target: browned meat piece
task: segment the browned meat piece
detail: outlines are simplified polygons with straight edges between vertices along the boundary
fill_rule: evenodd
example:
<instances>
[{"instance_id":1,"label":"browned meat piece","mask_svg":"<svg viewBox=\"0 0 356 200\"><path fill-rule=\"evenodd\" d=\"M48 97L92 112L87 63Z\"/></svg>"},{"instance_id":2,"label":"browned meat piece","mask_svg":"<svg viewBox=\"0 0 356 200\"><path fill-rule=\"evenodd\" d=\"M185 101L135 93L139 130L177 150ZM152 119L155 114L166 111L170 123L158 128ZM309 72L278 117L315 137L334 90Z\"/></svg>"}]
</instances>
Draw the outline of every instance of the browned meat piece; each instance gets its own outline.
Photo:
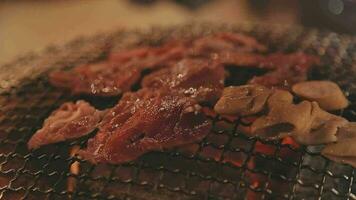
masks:
<instances>
[{"instance_id":1,"label":"browned meat piece","mask_svg":"<svg viewBox=\"0 0 356 200\"><path fill-rule=\"evenodd\" d=\"M336 136L337 136L337 142L335 143L329 144L323 149L321 153L328 158L337 162L340 162L349 164L353 166L354 167L356 167L356 123L352 122L345 125L346 126L340 128Z\"/></svg>"},{"instance_id":2,"label":"browned meat piece","mask_svg":"<svg viewBox=\"0 0 356 200\"><path fill-rule=\"evenodd\" d=\"M107 61L99 63L83 65L76 67L69 71L58 71L50 73L49 78L51 84L58 87L63 88L69 89L73 94L89 94L101 96L114 96L126 91L130 90L131 86L138 81L140 77L141 69L135 66L122 65Z\"/></svg>"},{"instance_id":3,"label":"browned meat piece","mask_svg":"<svg viewBox=\"0 0 356 200\"><path fill-rule=\"evenodd\" d=\"M268 107L272 107L282 105L288 104L292 104L293 102L293 95L289 92L284 90L274 89L269 99L268 100L267 105L268 103Z\"/></svg>"},{"instance_id":4,"label":"browned meat piece","mask_svg":"<svg viewBox=\"0 0 356 200\"><path fill-rule=\"evenodd\" d=\"M307 132L311 125L310 124L310 115L312 107L310 102L306 101L296 105L292 104L281 104L276 106L270 107L267 115L257 118L253 123L251 127L251 132L261 137L268 139L278 139L290 135Z\"/></svg>"},{"instance_id":5,"label":"browned meat piece","mask_svg":"<svg viewBox=\"0 0 356 200\"><path fill-rule=\"evenodd\" d=\"M318 102L319 106L325 110L337 110L345 108L348 106L348 101L341 90L338 85L333 82L329 81L308 81L299 83L293 85L292 89L295 94L305 99L310 101L314 101Z\"/></svg>"},{"instance_id":6,"label":"browned meat piece","mask_svg":"<svg viewBox=\"0 0 356 200\"><path fill-rule=\"evenodd\" d=\"M193 98L200 102L209 102L214 103L220 96L222 92L224 85L224 76L225 74L223 66L217 63L210 60L204 59L184 59L172 67L162 69L156 72L151 73L144 78L142 82L142 86L148 88L162 89L166 89L170 91L175 91L179 93Z\"/></svg>"},{"instance_id":7,"label":"browned meat piece","mask_svg":"<svg viewBox=\"0 0 356 200\"><path fill-rule=\"evenodd\" d=\"M356 138L356 122L349 122L344 126L340 127L336 135L338 141L340 141L352 138Z\"/></svg>"},{"instance_id":8,"label":"browned meat piece","mask_svg":"<svg viewBox=\"0 0 356 200\"><path fill-rule=\"evenodd\" d=\"M344 118L333 115L321 109L316 102L304 101L298 104L293 104L293 97L288 91L276 90L268 100L268 111L267 115L258 118L252 123L251 130L252 133L268 139L276 139L291 135L299 143L308 145L311 144L322 144L336 141L336 134L339 128L345 125L348 121Z\"/></svg>"},{"instance_id":9,"label":"browned meat piece","mask_svg":"<svg viewBox=\"0 0 356 200\"><path fill-rule=\"evenodd\" d=\"M103 112L97 110L84 101L78 101L75 103L66 103L52 113L44 122L43 127L34 134L31 138L28 143L28 149L35 149L41 146L49 144L67 140L69 139L78 138L87 134L94 130L98 125L102 118Z\"/></svg>"},{"instance_id":10,"label":"browned meat piece","mask_svg":"<svg viewBox=\"0 0 356 200\"><path fill-rule=\"evenodd\" d=\"M259 68L265 68L270 69L274 68L275 69L261 76L255 77L250 80L249 83L254 84L258 84L266 86L276 86L291 85L303 81L305 81L307 77L307 73L312 66L319 63L319 58L302 53L298 52L299 53L285 54L281 53L277 53L269 55L262 59L262 60L259 64Z\"/></svg>"},{"instance_id":11,"label":"browned meat piece","mask_svg":"<svg viewBox=\"0 0 356 200\"><path fill-rule=\"evenodd\" d=\"M355 144L356 138L352 138L352 139L340 141L335 143L329 144L323 149L321 153L326 157L337 162L339 162L349 164L353 166L354 167L356 167L356 156L355 154L356 150L356 146Z\"/></svg>"},{"instance_id":12,"label":"browned meat piece","mask_svg":"<svg viewBox=\"0 0 356 200\"><path fill-rule=\"evenodd\" d=\"M135 159L146 152L158 150L167 149L181 145L192 143L201 139L207 135L210 129L210 123L200 111L200 107L196 102L189 98L173 95L165 95L148 99L145 103L145 106L138 110L123 124L112 132L106 142L102 143L99 151L92 152L90 148L86 150L82 151L81 155L86 159L96 162L120 163L130 161Z\"/></svg>"},{"instance_id":13,"label":"browned meat piece","mask_svg":"<svg viewBox=\"0 0 356 200\"><path fill-rule=\"evenodd\" d=\"M214 107L214 109L217 113L225 115L238 115L242 116L255 114L263 110L265 106L267 100L271 93L271 90L263 86L257 85L244 85L242 86L233 86L224 88L222 96L219 100Z\"/></svg>"},{"instance_id":14,"label":"browned meat piece","mask_svg":"<svg viewBox=\"0 0 356 200\"><path fill-rule=\"evenodd\" d=\"M322 144L333 142L337 140L336 134L341 127L347 125L348 121L343 118L329 113L321 109L317 103L313 101L312 106L311 119L311 126L308 132L300 132L292 136L299 143L307 145Z\"/></svg>"}]
</instances>

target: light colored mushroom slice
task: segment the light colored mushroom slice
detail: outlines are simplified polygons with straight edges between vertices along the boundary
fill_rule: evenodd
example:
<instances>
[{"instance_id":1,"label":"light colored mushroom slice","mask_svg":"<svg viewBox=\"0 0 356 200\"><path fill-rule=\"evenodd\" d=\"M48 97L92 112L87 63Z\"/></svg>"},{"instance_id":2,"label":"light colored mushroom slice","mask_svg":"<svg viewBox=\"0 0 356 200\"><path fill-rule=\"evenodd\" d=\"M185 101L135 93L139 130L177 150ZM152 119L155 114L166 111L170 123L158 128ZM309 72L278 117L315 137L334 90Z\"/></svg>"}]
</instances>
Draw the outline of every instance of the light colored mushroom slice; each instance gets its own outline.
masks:
<instances>
[{"instance_id":1,"label":"light colored mushroom slice","mask_svg":"<svg viewBox=\"0 0 356 200\"><path fill-rule=\"evenodd\" d=\"M336 135L337 136L337 140L340 141L352 138L356 138L356 122L349 122L344 126L340 127Z\"/></svg>"},{"instance_id":2,"label":"light colored mushroom slice","mask_svg":"<svg viewBox=\"0 0 356 200\"><path fill-rule=\"evenodd\" d=\"M325 144L326 143L334 142L338 139L336 135L339 129L347 124L348 122L346 119L329 113L323 110L319 107L318 103L312 101L312 108L309 119L311 120L311 124L308 131L302 132L297 132L293 133L293 138L298 142L302 144L309 145Z\"/></svg>"},{"instance_id":3,"label":"light colored mushroom slice","mask_svg":"<svg viewBox=\"0 0 356 200\"><path fill-rule=\"evenodd\" d=\"M269 107L269 113L265 116L260 117L252 124L251 129L252 133L261 137L268 139L278 139L284 137L288 135L295 135L293 134L308 132L310 128L312 119L310 114L312 109L312 105L309 101L304 101L298 104L286 103L282 103L278 104L274 101L269 101L269 103L274 103L274 106Z\"/></svg>"},{"instance_id":4,"label":"light colored mushroom slice","mask_svg":"<svg viewBox=\"0 0 356 200\"><path fill-rule=\"evenodd\" d=\"M242 86L233 86L224 88L222 96L216 104L214 109L217 113L227 115L238 115L243 116L255 114L263 110L266 102L271 93L271 90L263 86L257 85L244 85Z\"/></svg>"},{"instance_id":5,"label":"light colored mushroom slice","mask_svg":"<svg viewBox=\"0 0 356 200\"><path fill-rule=\"evenodd\" d=\"M329 144L323 149L321 153L323 155L331 160L352 165L354 167L356 167L356 139L354 136L353 138L345 139L341 141L339 141L335 143Z\"/></svg>"},{"instance_id":6,"label":"light colored mushroom slice","mask_svg":"<svg viewBox=\"0 0 356 200\"><path fill-rule=\"evenodd\" d=\"M283 90L274 90L267 102L269 108L281 105L282 104L292 104L293 102L293 96L290 92Z\"/></svg>"},{"instance_id":7,"label":"light colored mushroom slice","mask_svg":"<svg viewBox=\"0 0 356 200\"><path fill-rule=\"evenodd\" d=\"M307 100L312 101L317 101L321 108L325 110L337 110L342 109L348 106L348 101L344 95L340 88L336 83L329 81L308 81L299 83L293 85L292 89L295 94Z\"/></svg>"}]
</instances>

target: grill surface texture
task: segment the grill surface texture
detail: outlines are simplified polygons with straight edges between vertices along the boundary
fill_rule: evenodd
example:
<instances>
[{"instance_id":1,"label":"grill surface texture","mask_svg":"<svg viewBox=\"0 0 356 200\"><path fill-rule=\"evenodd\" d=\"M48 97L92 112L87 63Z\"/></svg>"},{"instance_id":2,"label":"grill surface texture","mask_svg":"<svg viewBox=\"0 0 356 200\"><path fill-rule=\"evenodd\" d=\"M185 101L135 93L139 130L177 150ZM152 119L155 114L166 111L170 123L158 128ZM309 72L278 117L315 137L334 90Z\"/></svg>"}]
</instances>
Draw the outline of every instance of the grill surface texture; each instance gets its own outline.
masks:
<instances>
[{"instance_id":1,"label":"grill surface texture","mask_svg":"<svg viewBox=\"0 0 356 200\"><path fill-rule=\"evenodd\" d=\"M26 144L33 133L40 128L44 119L65 101L81 99L87 100L98 108L107 108L113 106L120 97L111 98L80 96L72 96L65 92L49 85L46 74L51 70L72 67L78 64L92 62L105 58L108 52L144 45L158 45L173 38L192 38L223 31L241 32L255 37L261 42L269 47L269 52L281 51L288 52L301 51L320 56L322 64L310 72L309 79L326 79L334 81L340 85L351 103L348 108L337 113L352 121L356 121L356 38L348 35L340 35L332 32L286 26L255 24L231 25L220 25L208 24L191 24L165 28L156 27L145 31L129 31L121 30L116 32L100 34L89 38L80 38L62 47L50 47L40 55L30 54L6 65L0 67L0 199L225 199L356 199L356 179L355 169L350 166L333 162L320 155L321 146L305 146L297 147L281 141L266 141L253 137L248 137L237 130L238 125L246 123L238 119L232 121L216 116L211 116L213 127L210 133L202 142L172 151L149 153L132 162L120 165L93 165L74 156L70 156L73 149L85 146L87 139L95 134L79 139L46 146L35 151L28 151ZM232 70L231 74L241 74L236 76L232 76L226 81L226 85L239 84L242 72ZM79 165L79 171L70 170Z\"/></svg>"}]
</instances>

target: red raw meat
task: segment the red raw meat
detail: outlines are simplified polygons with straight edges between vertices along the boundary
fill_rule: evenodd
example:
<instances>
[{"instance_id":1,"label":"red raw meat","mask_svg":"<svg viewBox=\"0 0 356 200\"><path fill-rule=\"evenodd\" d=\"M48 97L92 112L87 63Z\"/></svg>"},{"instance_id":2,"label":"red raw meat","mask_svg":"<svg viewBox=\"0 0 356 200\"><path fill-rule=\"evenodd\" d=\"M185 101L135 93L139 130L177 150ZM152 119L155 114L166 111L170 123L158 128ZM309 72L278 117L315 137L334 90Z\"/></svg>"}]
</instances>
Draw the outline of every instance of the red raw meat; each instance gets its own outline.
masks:
<instances>
[{"instance_id":1,"label":"red raw meat","mask_svg":"<svg viewBox=\"0 0 356 200\"><path fill-rule=\"evenodd\" d=\"M308 55L300 52L289 54L277 53L271 54L262 59L262 60L259 64L260 68L264 68L273 69L273 70L263 75L252 78L249 82L253 84L258 84L266 86L275 86L292 85L298 82L305 81L307 78L307 74L310 68L314 65L318 64L319 60L317 57Z\"/></svg>"},{"instance_id":2,"label":"red raw meat","mask_svg":"<svg viewBox=\"0 0 356 200\"><path fill-rule=\"evenodd\" d=\"M253 52L257 51L262 52L268 49L265 46L259 43L255 38L247 36L242 34L232 33L219 33L217 34L197 39L193 42L193 47L189 51L189 55L202 56L215 56L213 55L225 52L240 52L238 53L247 52Z\"/></svg>"},{"instance_id":3,"label":"red raw meat","mask_svg":"<svg viewBox=\"0 0 356 200\"><path fill-rule=\"evenodd\" d=\"M114 96L130 90L132 85L138 81L141 73L141 69L135 66L123 65L108 61L99 63L83 65L76 67L69 71L58 71L50 73L49 78L51 84L58 87L63 88L69 89L74 94L89 94L101 96Z\"/></svg>"},{"instance_id":4,"label":"red raw meat","mask_svg":"<svg viewBox=\"0 0 356 200\"><path fill-rule=\"evenodd\" d=\"M31 138L28 143L28 149L35 149L41 146L49 144L67 140L69 139L78 138L87 134L94 130L98 125L101 120L104 113L103 111L99 111L97 110L86 102L82 101L78 101L75 103L70 103L72 102L65 103L59 108L52 113L45 121L42 129L38 130Z\"/></svg>"},{"instance_id":5,"label":"red raw meat","mask_svg":"<svg viewBox=\"0 0 356 200\"><path fill-rule=\"evenodd\" d=\"M200 140L208 134L211 124L207 119L200 111L200 107L193 99L184 97L177 95L169 95L161 94L144 100L144 106L134 111L133 115L126 120L123 124L119 123L118 127L103 139L98 136L89 142L87 149L80 152L82 157L93 162L104 162L117 164L118 163L127 162L135 159L141 155L148 152L157 150L168 149L178 146L195 142ZM105 127L101 131L108 132ZM101 136L105 137L104 132ZM102 141L97 142L98 139Z\"/></svg>"},{"instance_id":6,"label":"red raw meat","mask_svg":"<svg viewBox=\"0 0 356 200\"><path fill-rule=\"evenodd\" d=\"M171 41L166 43L161 46L155 47L142 47L134 49L127 51L113 53L109 55L109 60L118 63L127 63L131 66L137 66L141 68L155 68L164 67L172 64L183 58L186 53L187 48L185 42Z\"/></svg>"},{"instance_id":7,"label":"red raw meat","mask_svg":"<svg viewBox=\"0 0 356 200\"><path fill-rule=\"evenodd\" d=\"M184 59L172 67L159 70L148 75L143 79L142 84L143 87L146 88L165 89L170 91L174 91L184 95L195 99L200 102L207 102L214 103L220 96L222 92L224 85L224 78L225 74L223 66L216 62L206 59Z\"/></svg>"},{"instance_id":8,"label":"red raw meat","mask_svg":"<svg viewBox=\"0 0 356 200\"><path fill-rule=\"evenodd\" d=\"M140 109L144 108L151 99L160 95L162 95L158 92L144 89L142 89L136 92L126 92L116 106L110 109L104 117L99 128L98 132L94 138L88 140L87 148L86 152L82 152L82 156L89 158L94 157L102 153L103 146L106 142L109 137L118 129L131 117Z\"/></svg>"},{"instance_id":9,"label":"red raw meat","mask_svg":"<svg viewBox=\"0 0 356 200\"><path fill-rule=\"evenodd\" d=\"M58 71L50 73L49 78L51 84L58 87L71 90L73 94L89 94L99 96L114 96L130 90L132 86L139 80L142 70L149 68L157 68L165 66L168 66L182 58L185 52L185 47L183 43L171 42L159 47L143 47L124 52L114 53L109 56L108 60L99 63L89 64L78 66L68 71Z\"/></svg>"}]
</instances>

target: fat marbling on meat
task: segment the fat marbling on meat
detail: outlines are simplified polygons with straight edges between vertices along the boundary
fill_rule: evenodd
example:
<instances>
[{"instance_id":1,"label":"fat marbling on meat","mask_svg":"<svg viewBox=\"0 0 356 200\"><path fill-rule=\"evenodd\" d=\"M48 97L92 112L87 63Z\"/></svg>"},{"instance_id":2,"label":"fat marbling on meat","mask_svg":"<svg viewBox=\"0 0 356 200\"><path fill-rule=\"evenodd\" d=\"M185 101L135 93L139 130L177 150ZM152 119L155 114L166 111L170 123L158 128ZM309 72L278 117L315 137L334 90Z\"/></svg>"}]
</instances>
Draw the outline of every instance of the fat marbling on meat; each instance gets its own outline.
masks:
<instances>
[{"instance_id":1,"label":"fat marbling on meat","mask_svg":"<svg viewBox=\"0 0 356 200\"><path fill-rule=\"evenodd\" d=\"M80 100L75 103L69 102L63 104L48 117L43 123L43 127L36 132L31 138L28 143L28 149L35 149L41 146L53 143L64 141L70 139L78 138L87 134L94 130L98 125L104 115L104 111L99 111L97 110L86 102Z\"/></svg>"}]
</instances>

